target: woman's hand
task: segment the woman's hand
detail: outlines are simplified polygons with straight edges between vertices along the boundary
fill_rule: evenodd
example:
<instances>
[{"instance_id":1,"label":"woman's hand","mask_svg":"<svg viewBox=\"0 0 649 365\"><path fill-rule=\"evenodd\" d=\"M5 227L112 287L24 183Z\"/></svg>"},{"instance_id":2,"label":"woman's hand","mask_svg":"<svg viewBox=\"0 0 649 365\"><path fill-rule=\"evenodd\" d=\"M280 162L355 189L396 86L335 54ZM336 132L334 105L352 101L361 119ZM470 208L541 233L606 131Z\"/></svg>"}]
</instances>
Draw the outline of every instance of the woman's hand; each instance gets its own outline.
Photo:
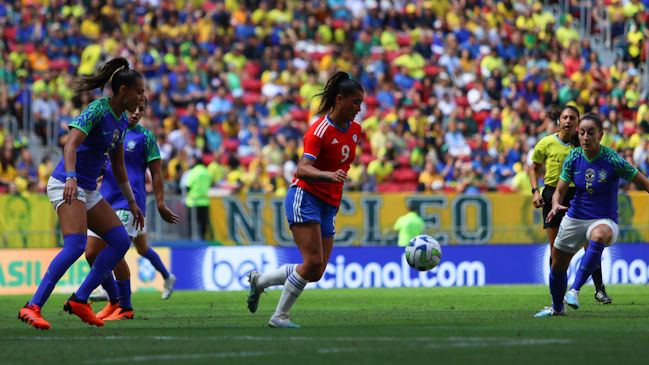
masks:
<instances>
[{"instance_id":1,"label":"woman's hand","mask_svg":"<svg viewBox=\"0 0 649 365\"><path fill-rule=\"evenodd\" d=\"M552 209L548 214L547 219L546 217L546 222L550 222L555 215L562 211L566 211L568 208L568 207L558 204L554 205L553 205Z\"/></svg>"},{"instance_id":2,"label":"woman's hand","mask_svg":"<svg viewBox=\"0 0 649 365\"><path fill-rule=\"evenodd\" d=\"M128 204L129 204L129 208L135 218L133 224L137 230L144 227L144 216L137 204L135 200L131 200Z\"/></svg>"},{"instance_id":3,"label":"woman's hand","mask_svg":"<svg viewBox=\"0 0 649 365\"><path fill-rule=\"evenodd\" d=\"M544 201L538 189L534 192L533 199L533 204L535 208L539 208L544 206Z\"/></svg>"},{"instance_id":4,"label":"woman's hand","mask_svg":"<svg viewBox=\"0 0 649 365\"><path fill-rule=\"evenodd\" d=\"M77 181L76 178L68 178L65 183L64 187L63 196L64 201L69 205L75 200L77 199L78 193Z\"/></svg>"}]
</instances>

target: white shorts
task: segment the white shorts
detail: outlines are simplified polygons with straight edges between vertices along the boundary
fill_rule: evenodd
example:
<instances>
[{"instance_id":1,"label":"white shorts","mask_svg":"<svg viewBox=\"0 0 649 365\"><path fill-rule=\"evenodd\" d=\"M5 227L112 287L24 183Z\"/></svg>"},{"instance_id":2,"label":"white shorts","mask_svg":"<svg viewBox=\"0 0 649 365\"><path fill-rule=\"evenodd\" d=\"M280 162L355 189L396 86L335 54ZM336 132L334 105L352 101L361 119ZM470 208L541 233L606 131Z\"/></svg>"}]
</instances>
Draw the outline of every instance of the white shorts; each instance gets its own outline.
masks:
<instances>
[{"instance_id":1,"label":"white shorts","mask_svg":"<svg viewBox=\"0 0 649 365\"><path fill-rule=\"evenodd\" d=\"M134 238L141 235L146 234L146 226L145 226L137 230L133 224L134 220L135 221L133 213L129 210L125 209L119 209L115 211L117 216L124 226L126 230L129 237ZM89 229L88 228L87 233L88 236L103 239L101 237Z\"/></svg>"},{"instance_id":2,"label":"white shorts","mask_svg":"<svg viewBox=\"0 0 649 365\"><path fill-rule=\"evenodd\" d=\"M571 218L566 215L562 220L554 243L554 247L568 253L575 253L581 249L589 240L590 234L592 230L599 225L603 224L609 226L613 233L612 240L604 245L608 247L615 243L619 234L619 229L617 224L611 219L600 219L584 220Z\"/></svg>"},{"instance_id":3,"label":"white shorts","mask_svg":"<svg viewBox=\"0 0 649 365\"><path fill-rule=\"evenodd\" d=\"M57 211L60 206L66 202L63 198L63 194L65 183L53 177L50 177L47 185L47 194L55 209ZM86 210L89 210L95 206L102 198L98 190L87 190L78 188L77 196L77 200L84 202L86 206Z\"/></svg>"}]
</instances>

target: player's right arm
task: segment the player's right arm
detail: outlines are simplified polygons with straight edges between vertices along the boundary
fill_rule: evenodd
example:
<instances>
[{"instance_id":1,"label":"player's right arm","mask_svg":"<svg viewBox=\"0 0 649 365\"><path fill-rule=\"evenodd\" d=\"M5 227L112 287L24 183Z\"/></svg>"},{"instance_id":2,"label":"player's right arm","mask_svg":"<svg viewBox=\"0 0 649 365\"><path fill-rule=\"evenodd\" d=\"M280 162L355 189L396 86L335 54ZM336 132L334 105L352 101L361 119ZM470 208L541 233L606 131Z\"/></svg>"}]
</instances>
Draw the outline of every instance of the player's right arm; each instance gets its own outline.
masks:
<instances>
[{"instance_id":1,"label":"player's right arm","mask_svg":"<svg viewBox=\"0 0 649 365\"><path fill-rule=\"evenodd\" d=\"M533 196L533 204L535 208L543 207L544 203L541 194L538 188L538 179L540 175L541 169L543 168L545 159L546 159L545 152L545 145L542 139L536 146L533 153L532 158L532 167L529 172L529 176L531 185L534 191Z\"/></svg>"},{"instance_id":2,"label":"player's right arm","mask_svg":"<svg viewBox=\"0 0 649 365\"><path fill-rule=\"evenodd\" d=\"M561 211L565 211L569 208L561 204L568 190L570 184L573 180L574 174L575 162L578 157L577 149L573 149L564 162L560 176L557 183L557 186L552 198L552 208L546 219L548 223L552 218Z\"/></svg>"},{"instance_id":3,"label":"player's right arm","mask_svg":"<svg viewBox=\"0 0 649 365\"><path fill-rule=\"evenodd\" d=\"M299 179L307 181L322 181L327 182L342 183L347 180L347 175L341 168L334 172L330 171L323 171L318 169L314 166L315 160L307 156L303 156L298 163L296 174Z\"/></svg>"},{"instance_id":4,"label":"player's right arm","mask_svg":"<svg viewBox=\"0 0 649 365\"><path fill-rule=\"evenodd\" d=\"M86 135L82 130L75 128L70 128L69 136L64 147L63 155L65 167L66 176L76 175L74 178L66 178L63 194L63 200L70 205L77 196L76 162L77 158L76 153L77 149L85 139Z\"/></svg>"},{"instance_id":5,"label":"player's right arm","mask_svg":"<svg viewBox=\"0 0 649 365\"><path fill-rule=\"evenodd\" d=\"M164 181L162 173L162 164L161 159L154 159L149 164L149 168L151 172L153 189L155 195L157 206L158 211L162 218L166 221L173 224L179 222L179 216L169 209L166 204L164 198Z\"/></svg>"}]
</instances>

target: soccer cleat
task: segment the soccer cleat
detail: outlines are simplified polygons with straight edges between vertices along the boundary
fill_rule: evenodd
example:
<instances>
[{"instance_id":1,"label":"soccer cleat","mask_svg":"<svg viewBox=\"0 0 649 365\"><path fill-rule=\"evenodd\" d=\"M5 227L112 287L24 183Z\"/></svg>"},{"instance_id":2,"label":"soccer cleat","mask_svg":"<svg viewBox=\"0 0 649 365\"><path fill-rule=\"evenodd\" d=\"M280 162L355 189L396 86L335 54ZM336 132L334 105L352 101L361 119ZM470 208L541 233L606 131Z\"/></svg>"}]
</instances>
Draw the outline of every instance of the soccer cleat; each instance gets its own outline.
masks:
<instances>
[{"instance_id":1,"label":"soccer cleat","mask_svg":"<svg viewBox=\"0 0 649 365\"><path fill-rule=\"evenodd\" d=\"M564 316L566 315L566 311L565 306L561 309L563 310L557 312L551 305L550 307L546 307L541 311L535 314L534 317L538 317L557 316Z\"/></svg>"},{"instance_id":2,"label":"soccer cleat","mask_svg":"<svg viewBox=\"0 0 649 365\"><path fill-rule=\"evenodd\" d=\"M132 308L128 308L118 307L111 315L103 319L106 321L120 320L129 319L133 319L134 315L134 312Z\"/></svg>"},{"instance_id":3,"label":"soccer cleat","mask_svg":"<svg viewBox=\"0 0 649 365\"><path fill-rule=\"evenodd\" d=\"M596 300L597 301L603 304L610 304L612 303L612 299L607 293L604 285L602 285L600 290L596 292L594 296Z\"/></svg>"},{"instance_id":4,"label":"soccer cleat","mask_svg":"<svg viewBox=\"0 0 649 365\"><path fill-rule=\"evenodd\" d=\"M71 314L77 315L82 321L87 323L91 325L102 326L104 325L104 320L97 318L93 312L90 304L85 303L73 300L76 298L73 293L72 295L65 303L63 309L67 312Z\"/></svg>"},{"instance_id":5,"label":"soccer cleat","mask_svg":"<svg viewBox=\"0 0 649 365\"><path fill-rule=\"evenodd\" d=\"M168 278L164 280L164 289L161 296L163 300L165 300L169 298L173 292L174 290L174 285L177 280L177 279L174 274L170 274Z\"/></svg>"},{"instance_id":6,"label":"soccer cleat","mask_svg":"<svg viewBox=\"0 0 649 365\"><path fill-rule=\"evenodd\" d=\"M286 315L285 316L271 317L271 318L268 323L269 327L276 328L300 328L300 326L290 321L289 317L290 316Z\"/></svg>"},{"instance_id":7,"label":"soccer cleat","mask_svg":"<svg viewBox=\"0 0 649 365\"><path fill-rule=\"evenodd\" d=\"M108 293L101 287L92 292L89 298L89 300L94 301L109 301L110 299Z\"/></svg>"},{"instance_id":8,"label":"soccer cleat","mask_svg":"<svg viewBox=\"0 0 649 365\"><path fill-rule=\"evenodd\" d=\"M96 314L97 319L104 319L112 314L119 308L119 302L117 301L116 300L114 304L111 300L106 305L101 311Z\"/></svg>"},{"instance_id":9,"label":"soccer cleat","mask_svg":"<svg viewBox=\"0 0 649 365\"><path fill-rule=\"evenodd\" d=\"M258 289L258 280L261 275L258 271L253 271L248 274L248 280L250 284L250 288L247 300L248 307L251 313L253 313L257 310L261 293L263 293L265 289Z\"/></svg>"},{"instance_id":10,"label":"soccer cleat","mask_svg":"<svg viewBox=\"0 0 649 365\"><path fill-rule=\"evenodd\" d=\"M566 294L564 298L564 302L568 305L574 309L579 309L579 303L578 301L579 291L578 291L574 289L570 289Z\"/></svg>"},{"instance_id":11,"label":"soccer cleat","mask_svg":"<svg viewBox=\"0 0 649 365\"><path fill-rule=\"evenodd\" d=\"M19 310L18 318L24 322L36 328L45 330L50 328L50 324L42 317L41 310L39 306L27 303L24 307Z\"/></svg>"}]
</instances>

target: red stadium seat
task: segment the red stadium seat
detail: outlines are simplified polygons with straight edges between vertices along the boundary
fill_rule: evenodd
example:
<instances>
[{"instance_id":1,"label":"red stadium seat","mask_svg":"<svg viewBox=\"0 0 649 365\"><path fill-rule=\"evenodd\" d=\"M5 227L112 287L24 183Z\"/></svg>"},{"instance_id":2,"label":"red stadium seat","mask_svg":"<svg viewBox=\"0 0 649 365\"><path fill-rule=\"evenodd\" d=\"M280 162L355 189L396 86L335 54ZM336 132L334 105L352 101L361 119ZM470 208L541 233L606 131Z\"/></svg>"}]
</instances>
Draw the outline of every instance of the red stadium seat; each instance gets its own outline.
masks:
<instances>
[{"instance_id":1,"label":"red stadium seat","mask_svg":"<svg viewBox=\"0 0 649 365\"><path fill-rule=\"evenodd\" d=\"M402 154L397 157L397 162L399 166L406 167L409 169L410 163L410 157L408 153L408 155Z\"/></svg>"},{"instance_id":2,"label":"red stadium seat","mask_svg":"<svg viewBox=\"0 0 649 365\"><path fill-rule=\"evenodd\" d=\"M249 92L259 93L261 92L262 84L261 80L257 79L246 79L241 81L241 85L244 90L244 91Z\"/></svg>"},{"instance_id":3,"label":"red stadium seat","mask_svg":"<svg viewBox=\"0 0 649 365\"><path fill-rule=\"evenodd\" d=\"M16 41L17 27L13 26L9 26L4 28L4 39L12 43Z\"/></svg>"},{"instance_id":4,"label":"red stadium seat","mask_svg":"<svg viewBox=\"0 0 649 365\"><path fill-rule=\"evenodd\" d=\"M374 109L378 107L379 105L377 98L373 95L366 95L364 101L368 109Z\"/></svg>"},{"instance_id":5,"label":"red stadium seat","mask_svg":"<svg viewBox=\"0 0 649 365\"><path fill-rule=\"evenodd\" d=\"M242 100L244 104L248 105L249 104L254 104L258 102L260 97L260 95L259 93L247 92L242 96Z\"/></svg>"},{"instance_id":6,"label":"red stadium seat","mask_svg":"<svg viewBox=\"0 0 649 365\"><path fill-rule=\"evenodd\" d=\"M51 59L49 64L51 69L60 70L65 70L69 68L70 62L68 59L53 59L52 61Z\"/></svg>"},{"instance_id":7,"label":"red stadium seat","mask_svg":"<svg viewBox=\"0 0 649 365\"><path fill-rule=\"evenodd\" d=\"M246 71L249 77L252 78L258 78L261 72L261 66L260 62L248 61L245 66Z\"/></svg>"},{"instance_id":8,"label":"red stadium seat","mask_svg":"<svg viewBox=\"0 0 649 365\"><path fill-rule=\"evenodd\" d=\"M417 182L420 174L416 171L408 167L402 167L393 171L393 181L402 183L405 182Z\"/></svg>"},{"instance_id":9,"label":"red stadium seat","mask_svg":"<svg viewBox=\"0 0 649 365\"><path fill-rule=\"evenodd\" d=\"M412 40L411 35L408 33L400 33L397 37L397 42L400 47L404 47L410 45Z\"/></svg>"},{"instance_id":10,"label":"red stadium seat","mask_svg":"<svg viewBox=\"0 0 649 365\"><path fill-rule=\"evenodd\" d=\"M213 161L214 161L214 159L213 155L207 154L203 154L201 159L204 165L207 166Z\"/></svg>"},{"instance_id":11,"label":"red stadium seat","mask_svg":"<svg viewBox=\"0 0 649 365\"><path fill-rule=\"evenodd\" d=\"M309 111L305 109L299 109L295 108L290 111L291 116L293 117L294 121L305 123L308 122Z\"/></svg>"},{"instance_id":12,"label":"red stadium seat","mask_svg":"<svg viewBox=\"0 0 649 365\"><path fill-rule=\"evenodd\" d=\"M441 68L437 66L433 65L429 65L424 67L424 71L427 76L433 77L437 75L441 70Z\"/></svg>"},{"instance_id":13,"label":"red stadium seat","mask_svg":"<svg viewBox=\"0 0 649 365\"><path fill-rule=\"evenodd\" d=\"M223 146L226 151L227 152L236 154L240 142L238 139L232 138L228 138L223 141Z\"/></svg>"},{"instance_id":14,"label":"red stadium seat","mask_svg":"<svg viewBox=\"0 0 649 365\"><path fill-rule=\"evenodd\" d=\"M363 153L360 157L360 162L365 165L369 164L369 163L375 159L373 155L370 153Z\"/></svg>"},{"instance_id":15,"label":"red stadium seat","mask_svg":"<svg viewBox=\"0 0 649 365\"><path fill-rule=\"evenodd\" d=\"M343 19L334 19L332 22L332 27L335 29L342 28L345 24L345 20Z\"/></svg>"},{"instance_id":16,"label":"red stadium seat","mask_svg":"<svg viewBox=\"0 0 649 365\"><path fill-rule=\"evenodd\" d=\"M247 168L255 158L254 154L249 156L245 156L241 157L240 158L241 165Z\"/></svg>"}]
</instances>

